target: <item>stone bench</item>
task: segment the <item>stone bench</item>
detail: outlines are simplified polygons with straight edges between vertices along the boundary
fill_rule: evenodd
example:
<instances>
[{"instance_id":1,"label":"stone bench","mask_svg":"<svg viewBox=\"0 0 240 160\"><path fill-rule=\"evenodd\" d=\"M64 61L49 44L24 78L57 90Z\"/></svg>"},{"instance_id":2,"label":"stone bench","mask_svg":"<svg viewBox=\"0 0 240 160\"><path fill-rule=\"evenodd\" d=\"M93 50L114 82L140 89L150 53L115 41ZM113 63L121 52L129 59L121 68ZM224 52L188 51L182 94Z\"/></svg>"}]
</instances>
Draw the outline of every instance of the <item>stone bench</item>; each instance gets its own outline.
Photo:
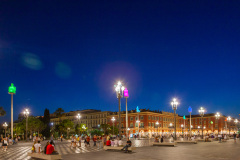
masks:
<instances>
[{"instance_id":1,"label":"stone bench","mask_svg":"<svg viewBox=\"0 0 240 160\"><path fill-rule=\"evenodd\" d=\"M154 141L153 146L164 146L175 147L176 146L176 142L170 143L172 142L165 142L161 143L155 142Z\"/></svg>"},{"instance_id":2,"label":"stone bench","mask_svg":"<svg viewBox=\"0 0 240 160\"><path fill-rule=\"evenodd\" d=\"M212 139L204 140L206 139L196 139L196 141L201 142L212 142Z\"/></svg>"},{"instance_id":3,"label":"stone bench","mask_svg":"<svg viewBox=\"0 0 240 160\"><path fill-rule=\"evenodd\" d=\"M62 158L60 154L56 155L49 155L42 153L28 153L28 157L29 156L33 158L43 159L50 160L55 160L62 159Z\"/></svg>"},{"instance_id":4,"label":"stone bench","mask_svg":"<svg viewBox=\"0 0 240 160\"><path fill-rule=\"evenodd\" d=\"M124 148L122 147L116 147L108 146L104 146L104 150L120 150ZM128 151L132 151L136 149L135 147L128 147Z\"/></svg>"},{"instance_id":5,"label":"stone bench","mask_svg":"<svg viewBox=\"0 0 240 160\"><path fill-rule=\"evenodd\" d=\"M186 141L188 140L183 141L179 140L181 141L175 141L178 143L190 143L197 144L197 141Z\"/></svg>"}]
</instances>

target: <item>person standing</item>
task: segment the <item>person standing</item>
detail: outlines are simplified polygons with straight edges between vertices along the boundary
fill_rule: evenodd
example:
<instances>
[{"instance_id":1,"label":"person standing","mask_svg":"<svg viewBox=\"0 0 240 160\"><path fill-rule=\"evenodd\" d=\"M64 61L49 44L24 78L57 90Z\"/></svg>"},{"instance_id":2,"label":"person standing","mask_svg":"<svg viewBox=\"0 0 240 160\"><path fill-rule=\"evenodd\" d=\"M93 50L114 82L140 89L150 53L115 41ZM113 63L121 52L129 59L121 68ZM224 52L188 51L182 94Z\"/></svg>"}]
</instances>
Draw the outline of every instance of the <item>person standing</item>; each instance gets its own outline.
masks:
<instances>
[{"instance_id":1,"label":"person standing","mask_svg":"<svg viewBox=\"0 0 240 160\"><path fill-rule=\"evenodd\" d=\"M89 145L90 148L90 137L88 135L86 139L86 144Z\"/></svg>"},{"instance_id":2,"label":"person standing","mask_svg":"<svg viewBox=\"0 0 240 160\"><path fill-rule=\"evenodd\" d=\"M8 150L7 149L8 141L7 143L7 138L5 137L3 137L2 142L2 146L4 151ZM5 148L5 149L4 150L4 148Z\"/></svg>"},{"instance_id":3,"label":"person standing","mask_svg":"<svg viewBox=\"0 0 240 160\"><path fill-rule=\"evenodd\" d=\"M97 138L95 134L93 137L94 146L96 146L96 144Z\"/></svg>"},{"instance_id":4,"label":"person standing","mask_svg":"<svg viewBox=\"0 0 240 160\"><path fill-rule=\"evenodd\" d=\"M237 136L235 132L234 132L233 136L234 138L234 142L236 142L236 136Z\"/></svg>"}]
</instances>

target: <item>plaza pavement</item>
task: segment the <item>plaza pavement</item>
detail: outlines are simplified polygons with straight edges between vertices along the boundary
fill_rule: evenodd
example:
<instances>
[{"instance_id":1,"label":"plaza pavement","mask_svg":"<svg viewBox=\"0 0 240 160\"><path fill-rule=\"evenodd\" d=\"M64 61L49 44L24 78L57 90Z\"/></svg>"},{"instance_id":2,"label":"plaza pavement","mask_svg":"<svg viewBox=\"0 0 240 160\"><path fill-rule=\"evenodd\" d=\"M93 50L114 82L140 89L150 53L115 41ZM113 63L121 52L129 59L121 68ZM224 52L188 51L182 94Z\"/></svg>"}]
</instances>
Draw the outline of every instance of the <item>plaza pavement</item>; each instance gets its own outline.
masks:
<instances>
[{"instance_id":1,"label":"plaza pavement","mask_svg":"<svg viewBox=\"0 0 240 160\"><path fill-rule=\"evenodd\" d=\"M118 160L132 160L130 159L145 160L155 159L162 160L236 160L240 159L240 142L238 139L236 144L232 139L224 143L212 142L200 142L197 144L178 144L177 147L165 147L153 146L151 145L153 140L144 140L132 140L133 146L137 147L135 151L131 153L125 153L121 151L107 151L103 150L102 145L94 147L92 142L90 147L85 147L83 143L81 148L73 148L69 147L71 142L56 142L56 150L62 155L63 159L72 160L80 160L91 159ZM0 160L27 160L32 158L27 156L27 152L31 152L31 147L32 143L19 143L18 145L14 145L10 146L6 152L1 149L0 152ZM43 147L47 141L41 143Z\"/></svg>"}]
</instances>

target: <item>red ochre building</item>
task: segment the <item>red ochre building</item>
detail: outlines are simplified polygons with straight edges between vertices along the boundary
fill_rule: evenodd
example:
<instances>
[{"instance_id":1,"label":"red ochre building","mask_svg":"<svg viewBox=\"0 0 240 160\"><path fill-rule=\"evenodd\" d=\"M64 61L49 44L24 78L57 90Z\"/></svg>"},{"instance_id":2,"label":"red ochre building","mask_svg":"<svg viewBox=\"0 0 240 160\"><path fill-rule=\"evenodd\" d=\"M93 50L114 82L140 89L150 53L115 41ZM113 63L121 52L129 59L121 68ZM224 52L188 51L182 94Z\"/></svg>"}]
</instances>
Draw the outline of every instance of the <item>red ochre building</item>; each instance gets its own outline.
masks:
<instances>
[{"instance_id":1,"label":"red ochre building","mask_svg":"<svg viewBox=\"0 0 240 160\"><path fill-rule=\"evenodd\" d=\"M129 135L131 136L138 133L138 129L141 137L150 137L154 135L170 135L174 133L174 114L170 112L158 111L153 111L144 109L140 109L140 113L135 110L128 111L128 121ZM230 133L232 134L237 131L237 126L233 122L229 122L225 121L227 117L221 116L217 122L214 114L205 114L203 118L203 131L204 135L213 133L216 134L218 133L218 126L219 128L219 133L224 134L229 134L229 123L230 125ZM177 120L176 121L177 125L176 130L177 136L183 134L189 134L190 124L190 119L187 115L185 120L177 114L176 116ZM191 130L193 135L201 135L202 133L201 117L198 115L191 115L191 123L192 127ZM114 123L111 121L112 117L115 117L114 126L118 128L118 112L111 112L107 117L107 122L111 127ZM122 110L121 115L122 134L126 135L126 112ZM138 128L138 123L136 122L139 118L140 123ZM160 123L157 126L156 122ZM184 126L184 122L185 121L185 127L181 127Z\"/></svg>"}]
</instances>

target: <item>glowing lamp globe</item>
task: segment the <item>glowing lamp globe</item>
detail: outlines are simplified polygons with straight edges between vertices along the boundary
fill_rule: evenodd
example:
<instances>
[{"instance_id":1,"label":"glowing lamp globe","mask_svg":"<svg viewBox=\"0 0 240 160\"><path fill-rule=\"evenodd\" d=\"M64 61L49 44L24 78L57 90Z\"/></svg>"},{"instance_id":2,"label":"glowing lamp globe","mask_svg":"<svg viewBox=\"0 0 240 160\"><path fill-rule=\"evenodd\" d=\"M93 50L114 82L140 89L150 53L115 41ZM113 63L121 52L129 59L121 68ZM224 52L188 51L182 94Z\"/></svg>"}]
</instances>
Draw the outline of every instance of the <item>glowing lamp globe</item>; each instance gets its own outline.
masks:
<instances>
[{"instance_id":1,"label":"glowing lamp globe","mask_svg":"<svg viewBox=\"0 0 240 160\"><path fill-rule=\"evenodd\" d=\"M8 89L8 93L11 94L15 94L16 92L16 88L12 82L11 85Z\"/></svg>"},{"instance_id":2,"label":"glowing lamp globe","mask_svg":"<svg viewBox=\"0 0 240 160\"><path fill-rule=\"evenodd\" d=\"M125 88L124 93L124 98L129 98L129 94L127 88Z\"/></svg>"}]
</instances>

